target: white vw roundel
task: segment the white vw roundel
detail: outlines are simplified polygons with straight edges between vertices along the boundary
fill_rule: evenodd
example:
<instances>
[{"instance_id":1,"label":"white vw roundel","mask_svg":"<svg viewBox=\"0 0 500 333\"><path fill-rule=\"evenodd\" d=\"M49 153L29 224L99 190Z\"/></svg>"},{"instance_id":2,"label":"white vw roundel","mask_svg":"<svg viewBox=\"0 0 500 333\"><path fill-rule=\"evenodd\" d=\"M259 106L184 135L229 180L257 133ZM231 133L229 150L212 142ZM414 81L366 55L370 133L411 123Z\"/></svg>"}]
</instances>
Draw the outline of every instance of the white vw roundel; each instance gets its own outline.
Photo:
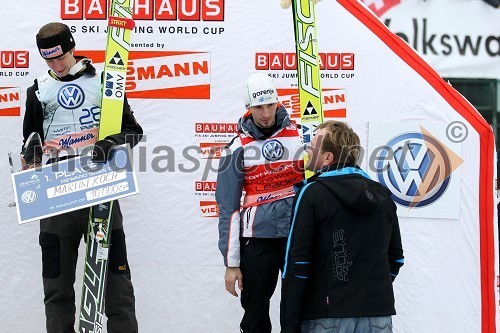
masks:
<instances>
[{"instance_id":1,"label":"white vw roundel","mask_svg":"<svg viewBox=\"0 0 500 333\"><path fill-rule=\"evenodd\" d=\"M262 148L262 153L265 158L269 161L275 161L281 159L284 153L284 148L282 144L282 143L277 140L272 140L267 142L266 142Z\"/></svg>"},{"instance_id":2,"label":"white vw roundel","mask_svg":"<svg viewBox=\"0 0 500 333\"><path fill-rule=\"evenodd\" d=\"M24 192L23 192L21 196L21 198L22 202L26 204L30 204L36 201L37 197L36 191L28 190Z\"/></svg>"},{"instance_id":3,"label":"white vw roundel","mask_svg":"<svg viewBox=\"0 0 500 333\"><path fill-rule=\"evenodd\" d=\"M85 97L83 90L79 86L75 84L67 84L60 89L58 93L58 101L61 106L67 109L75 109L79 107L83 104Z\"/></svg>"}]
</instances>

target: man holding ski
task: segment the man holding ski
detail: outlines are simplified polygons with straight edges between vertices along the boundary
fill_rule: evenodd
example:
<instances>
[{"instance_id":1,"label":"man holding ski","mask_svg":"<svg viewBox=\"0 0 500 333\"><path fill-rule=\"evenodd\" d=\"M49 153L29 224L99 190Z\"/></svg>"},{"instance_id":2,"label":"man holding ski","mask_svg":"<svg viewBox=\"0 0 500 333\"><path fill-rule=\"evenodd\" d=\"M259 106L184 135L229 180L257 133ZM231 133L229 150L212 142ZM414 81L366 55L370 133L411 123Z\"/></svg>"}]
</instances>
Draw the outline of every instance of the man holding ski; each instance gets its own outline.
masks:
<instances>
[{"instance_id":1,"label":"man holding ski","mask_svg":"<svg viewBox=\"0 0 500 333\"><path fill-rule=\"evenodd\" d=\"M93 160L97 162L104 162L113 146L124 144L134 146L139 142L143 132L141 127L135 119L127 101L124 102L121 133L97 140L98 134L101 99L101 77L92 65L90 59L74 56L75 42L68 25L55 22L43 25L36 36L37 47L50 70L36 79L33 85L27 90L26 109L23 125L23 133L25 142L33 132L38 133L42 141L44 152L49 155L51 162L74 157L80 154L85 147L95 144ZM86 234L89 221L89 208L41 219L39 240L42 251L42 270L47 333L74 333L75 313L75 295L74 286L78 249L82 235ZM139 332L135 312L135 300L127 258L121 211L116 200L112 212L112 244L110 248L108 281L105 298L108 333L130 333Z\"/></svg>"},{"instance_id":2,"label":"man holding ski","mask_svg":"<svg viewBox=\"0 0 500 333\"><path fill-rule=\"evenodd\" d=\"M245 106L247 111L238 124L238 134L224 150L220 160L217 181L216 198L219 209L219 248L224 258L226 291L238 297L235 287L236 282L241 292L241 304L245 312L240 325L241 332L271 333L271 324L269 313L270 299L276 287L279 272L282 268L286 241L289 230L292 200L294 195L293 184L303 179L303 161L301 157L302 147L296 125L291 121L285 108L279 104L277 92L271 79L263 74L257 73L250 76L245 83ZM246 191L241 209L242 191Z\"/></svg>"}]
</instances>

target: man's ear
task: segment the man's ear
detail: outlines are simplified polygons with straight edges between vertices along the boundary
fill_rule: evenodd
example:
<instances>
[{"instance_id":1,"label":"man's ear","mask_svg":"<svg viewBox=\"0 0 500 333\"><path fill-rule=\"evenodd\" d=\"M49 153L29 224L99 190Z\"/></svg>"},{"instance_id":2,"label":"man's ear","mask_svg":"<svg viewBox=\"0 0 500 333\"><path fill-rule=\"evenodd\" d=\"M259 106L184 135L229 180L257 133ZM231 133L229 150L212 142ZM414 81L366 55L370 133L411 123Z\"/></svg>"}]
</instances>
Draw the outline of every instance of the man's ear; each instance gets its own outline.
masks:
<instances>
[{"instance_id":1,"label":"man's ear","mask_svg":"<svg viewBox=\"0 0 500 333\"><path fill-rule=\"evenodd\" d=\"M325 152L323 153L327 156L325 156L324 164L327 165L332 165L334 162L335 161L334 156L332 152Z\"/></svg>"}]
</instances>

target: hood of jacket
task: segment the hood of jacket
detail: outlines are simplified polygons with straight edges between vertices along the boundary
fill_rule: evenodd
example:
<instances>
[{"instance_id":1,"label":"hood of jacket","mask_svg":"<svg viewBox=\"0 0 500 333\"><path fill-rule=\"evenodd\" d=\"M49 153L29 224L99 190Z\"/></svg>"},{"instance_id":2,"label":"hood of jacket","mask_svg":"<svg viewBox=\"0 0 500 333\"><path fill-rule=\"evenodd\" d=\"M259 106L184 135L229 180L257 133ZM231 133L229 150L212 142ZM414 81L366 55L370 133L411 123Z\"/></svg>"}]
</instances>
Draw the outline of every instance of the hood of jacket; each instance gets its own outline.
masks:
<instances>
[{"instance_id":1,"label":"hood of jacket","mask_svg":"<svg viewBox=\"0 0 500 333\"><path fill-rule=\"evenodd\" d=\"M314 181L325 187L346 206L355 211L361 214L370 214L378 208L381 202L386 200L391 196L391 192L386 188L377 182L373 181L366 173L357 166L351 165L346 165L342 166L334 165L313 176L308 182Z\"/></svg>"}]
</instances>

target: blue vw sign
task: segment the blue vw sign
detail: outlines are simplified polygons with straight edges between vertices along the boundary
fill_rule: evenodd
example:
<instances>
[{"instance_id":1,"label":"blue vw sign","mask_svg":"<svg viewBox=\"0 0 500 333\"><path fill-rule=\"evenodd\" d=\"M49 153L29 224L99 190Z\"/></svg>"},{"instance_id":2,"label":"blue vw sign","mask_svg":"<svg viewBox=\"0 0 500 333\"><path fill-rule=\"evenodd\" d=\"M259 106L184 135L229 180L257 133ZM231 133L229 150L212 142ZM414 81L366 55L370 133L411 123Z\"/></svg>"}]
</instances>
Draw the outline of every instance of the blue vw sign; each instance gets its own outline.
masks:
<instances>
[{"instance_id":1,"label":"blue vw sign","mask_svg":"<svg viewBox=\"0 0 500 333\"><path fill-rule=\"evenodd\" d=\"M67 109L75 109L79 107L83 104L85 97L83 90L79 86L75 84L67 84L60 89L58 93L58 101L61 106Z\"/></svg>"},{"instance_id":2,"label":"blue vw sign","mask_svg":"<svg viewBox=\"0 0 500 333\"><path fill-rule=\"evenodd\" d=\"M384 185L392 192L395 202L406 207L423 207L431 204L440 198L445 192L450 182L452 170L451 163L445 148L441 143L431 136L418 132L402 133L390 140L377 156L376 171L379 182Z\"/></svg>"},{"instance_id":3,"label":"blue vw sign","mask_svg":"<svg viewBox=\"0 0 500 333\"><path fill-rule=\"evenodd\" d=\"M265 143L262 148L262 153L266 160L273 162L274 161L281 159L284 154L284 148L282 144L282 143L277 140L270 140Z\"/></svg>"}]
</instances>

